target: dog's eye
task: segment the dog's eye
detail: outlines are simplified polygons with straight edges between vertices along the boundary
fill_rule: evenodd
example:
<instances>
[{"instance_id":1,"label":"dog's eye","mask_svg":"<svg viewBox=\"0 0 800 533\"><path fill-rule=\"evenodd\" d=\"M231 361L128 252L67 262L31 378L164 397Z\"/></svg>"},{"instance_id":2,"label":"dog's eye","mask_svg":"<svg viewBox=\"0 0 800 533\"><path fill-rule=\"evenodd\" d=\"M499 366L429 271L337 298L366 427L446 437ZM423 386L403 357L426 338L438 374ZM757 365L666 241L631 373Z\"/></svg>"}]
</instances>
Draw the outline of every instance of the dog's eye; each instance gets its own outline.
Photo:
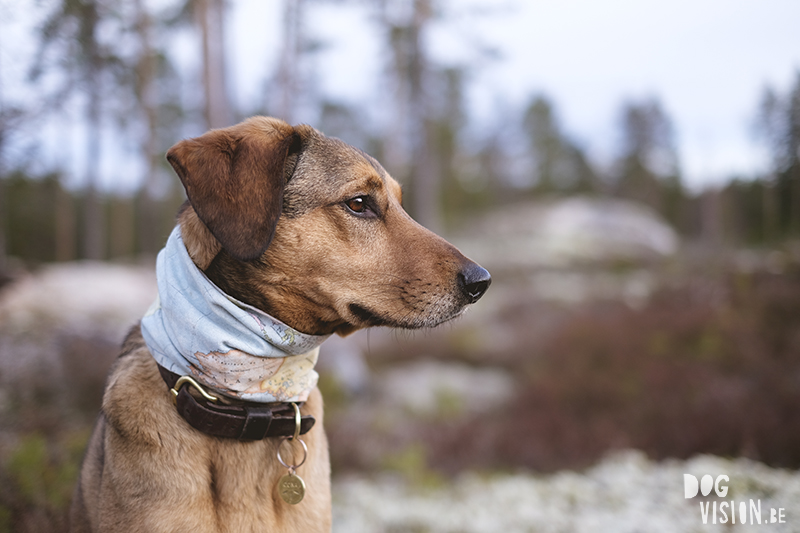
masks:
<instances>
[{"instance_id":1,"label":"dog's eye","mask_svg":"<svg viewBox=\"0 0 800 533\"><path fill-rule=\"evenodd\" d=\"M352 211L356 213L363 213L366 209L366 203L363 197L358 197L351 199L346 202L347 207Z\"/></svg>"},{"instance_id":2,"label":"dog's eye","mask_svg":"<svg viewBox=\"0 0 800 533\"><path fill-rule=\"evenodd\" d=\"M370 207L367 197L363 196L359 196L345 201L345 206L354 214L364 216L374 215L373 211Z\"/></svg>"}]
</instances>

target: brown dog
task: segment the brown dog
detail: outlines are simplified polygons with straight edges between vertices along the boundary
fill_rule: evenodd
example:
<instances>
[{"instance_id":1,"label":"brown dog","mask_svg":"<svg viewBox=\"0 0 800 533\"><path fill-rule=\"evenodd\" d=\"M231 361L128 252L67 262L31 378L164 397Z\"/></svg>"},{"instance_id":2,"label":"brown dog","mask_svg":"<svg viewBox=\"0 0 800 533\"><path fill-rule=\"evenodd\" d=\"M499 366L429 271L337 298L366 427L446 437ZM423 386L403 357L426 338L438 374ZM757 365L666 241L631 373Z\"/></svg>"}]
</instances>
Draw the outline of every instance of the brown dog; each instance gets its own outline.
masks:
<instances>
[{"instance_id":1,"label":"brown dog","mask_svg":"<svg viewBox=\"0 0 800 533\"><path fill-rule=\"evenodd\" d=\"M211 131L200 137L180 142L166 154L185 187L189 200L177 218L192 262L224 292L265 312L297 330L310 335L346 334L371 325L410 328L432 327L455 317L482 296L491 281L488 273L444 240L414 222L401 207L401 188L373 158L336 139L326 137L309 126L293 127L277 119L256 117L229 128ZM72 506L71 531L312 532L331 530L331 507L328 446L322 426L322 398L316 387L301 408L304 417L313 416L318 423L302 437L308 448L307 460L296 472L305 479L307 491L299 505L289 505L278 495L278 482L288 471L275 458L282 439L242 440L212 436L193 428L180 414L137 325L128 336L108 381L100 416L89 445ZM299 445L283 443L284 453L299 453Z\"/></svg>"}]
</instances>

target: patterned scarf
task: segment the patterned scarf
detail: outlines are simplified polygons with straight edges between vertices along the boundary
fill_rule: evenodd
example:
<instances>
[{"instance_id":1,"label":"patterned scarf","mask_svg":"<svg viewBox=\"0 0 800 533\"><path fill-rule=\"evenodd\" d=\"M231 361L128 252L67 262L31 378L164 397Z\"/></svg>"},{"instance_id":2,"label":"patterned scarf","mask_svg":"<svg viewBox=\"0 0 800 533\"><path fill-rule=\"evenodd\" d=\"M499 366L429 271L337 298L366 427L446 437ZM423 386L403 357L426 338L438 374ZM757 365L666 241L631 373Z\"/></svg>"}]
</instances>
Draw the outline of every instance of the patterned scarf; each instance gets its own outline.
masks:
<instances>
[{"instance_id":1,"label":"patterned scarf","mask_svg":"<svg viewBox=\"0 0 800 533\"><path fill-rule=\"evenodd\" d=\"M187 375L213 390L229 397L256 402L278 402L305 401L319 379L315 369L320 344L329 337L303 334L259 310L225 294L200 271L189 257L178 225L171 234L165 247L158 255L156 268L158 288L158 296L141 321L143 337L155 360L162 366L179 375Z\"/></svg>"}]
</instances>

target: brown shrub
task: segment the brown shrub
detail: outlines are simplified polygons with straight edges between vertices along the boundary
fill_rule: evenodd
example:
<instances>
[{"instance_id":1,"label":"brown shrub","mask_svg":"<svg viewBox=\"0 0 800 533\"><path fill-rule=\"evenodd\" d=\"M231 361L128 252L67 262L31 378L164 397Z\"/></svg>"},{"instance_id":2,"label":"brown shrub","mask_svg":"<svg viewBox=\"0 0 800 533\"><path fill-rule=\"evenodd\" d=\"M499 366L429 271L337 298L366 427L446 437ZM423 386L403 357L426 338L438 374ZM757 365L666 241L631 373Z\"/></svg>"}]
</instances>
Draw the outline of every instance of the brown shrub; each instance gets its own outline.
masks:
<instances>
[{"instance_id":1,"label":"brown shrub","mask_svg":"<svg viewBox=\"0 0 800 533\"><path fill-rule=\"evenodd\" d=\"M800 468L800 341L800 271L783 274L732 275L723 283L692 283L659 292L643 310L633 310L622 304L606 303L576 312L559 326L535 354L519 352L525 359L518 363L525 382L515 401L501 412L464 422L445 431L440 427L428 432L431 463L452 471L465 466L495 468L523 466L540 470L587 466L612 449L624 447L639 448L655 458L684 458L700 453L750 457L775 466Z\"/></svg>"}]
</instances>

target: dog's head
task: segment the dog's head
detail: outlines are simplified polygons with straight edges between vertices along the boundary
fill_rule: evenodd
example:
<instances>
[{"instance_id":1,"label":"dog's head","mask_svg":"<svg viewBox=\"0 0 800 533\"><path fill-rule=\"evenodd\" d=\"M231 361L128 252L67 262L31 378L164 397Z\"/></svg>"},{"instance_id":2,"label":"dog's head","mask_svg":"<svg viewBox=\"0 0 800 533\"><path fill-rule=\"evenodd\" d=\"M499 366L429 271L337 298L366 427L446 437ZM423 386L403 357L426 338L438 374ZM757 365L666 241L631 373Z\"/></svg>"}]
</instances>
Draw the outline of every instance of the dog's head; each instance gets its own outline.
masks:
<instances>
[{"instance_id":1,"label":"dog's head","mask_svg":"<svg viewBox=\"0 0 800 533\"><path fill-rule=\"evenodd\" d=\"M401 206L401 188L376 160L355 148L304 125L293 127L278 119L256 117L229 128L213 130L197 138L181 141L169 150L167 157L184 185L189 200L179 216L184 239L192 259L223 291L259 308L300 331L311 334L348 333L360 328L381 325L405 328L433 327L458 315L483 295L492 280L488 272L462 255L455 247L411 219Z\"/></svg>"}]
</instances>

